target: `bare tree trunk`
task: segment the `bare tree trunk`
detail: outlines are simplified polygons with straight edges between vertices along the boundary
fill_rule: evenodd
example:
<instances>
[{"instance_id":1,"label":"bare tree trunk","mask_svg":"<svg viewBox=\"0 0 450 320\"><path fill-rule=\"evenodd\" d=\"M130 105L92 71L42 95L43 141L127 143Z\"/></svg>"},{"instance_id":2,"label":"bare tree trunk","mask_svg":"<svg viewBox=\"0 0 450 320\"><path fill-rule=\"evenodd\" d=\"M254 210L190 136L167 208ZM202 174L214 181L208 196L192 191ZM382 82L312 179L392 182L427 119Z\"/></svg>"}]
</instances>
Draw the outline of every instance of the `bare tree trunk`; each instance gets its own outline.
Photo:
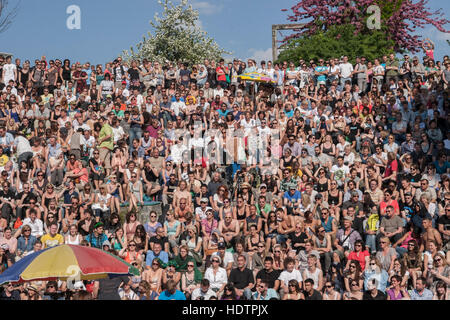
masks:
<instances>
[{"instance_id":1,"label":"bare tree trunk","mask_svg":"<svg viewBox=\"0 0 450 320\"><path fill-rule=\"evenodd\" d=\"M7 30L11 25L18 12L20 1L20 0L19 1L15 7L8 11L7 10L7 9L9 5L9 0L0 0L0 33L1 33Z\"/></svg>"}]
</instances>

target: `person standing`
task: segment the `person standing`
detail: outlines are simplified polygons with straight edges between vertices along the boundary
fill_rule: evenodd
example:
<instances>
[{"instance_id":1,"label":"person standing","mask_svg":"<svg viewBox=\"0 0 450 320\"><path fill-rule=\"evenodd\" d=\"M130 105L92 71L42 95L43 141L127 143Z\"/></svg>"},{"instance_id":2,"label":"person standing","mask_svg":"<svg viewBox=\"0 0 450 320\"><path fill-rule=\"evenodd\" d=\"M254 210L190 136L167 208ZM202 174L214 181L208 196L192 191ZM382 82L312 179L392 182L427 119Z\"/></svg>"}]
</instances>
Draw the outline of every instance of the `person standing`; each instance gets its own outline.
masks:
<instances>
[{"instance_id":1,"label":"person standing","mask_svg":"<svg viewBox=\"0 0 450 320\"><path fill-rule=\"evenodd\" d=\"M103 116L100 120L100 124L102 125L97 142L100 154L100 158L104 164L106 172L106 176L109 176L111 168L111 152L114 147L114 136L112 128L108 119Z\"/></svg>"},{"instance_id":2,"label":"person standing","mask_svg":"<svg viewBox=\"0 0 450 320\"><path fill-rule=\"evenodd\" d=\"M341 81L340 83L342 88L344 87L347 81L350 81L350 85L351 83L351 77L354 70L352 64L348 62L348 57L344 55L342 63L339 65Z\"/></svg>"},{"instance_id":3,"label":"person standing","mask_svg":"<svg viewBox=\"0 0 450 320\"><path fill-rule=\"evenodd\" d=\"M356 76L356 79L358 87L359 88L361 93L365 92L367 88L367 67L365 63L366 61L366 57L356 58L356 63L355 68L353 72Z\"/></svg>"}]
</instances>

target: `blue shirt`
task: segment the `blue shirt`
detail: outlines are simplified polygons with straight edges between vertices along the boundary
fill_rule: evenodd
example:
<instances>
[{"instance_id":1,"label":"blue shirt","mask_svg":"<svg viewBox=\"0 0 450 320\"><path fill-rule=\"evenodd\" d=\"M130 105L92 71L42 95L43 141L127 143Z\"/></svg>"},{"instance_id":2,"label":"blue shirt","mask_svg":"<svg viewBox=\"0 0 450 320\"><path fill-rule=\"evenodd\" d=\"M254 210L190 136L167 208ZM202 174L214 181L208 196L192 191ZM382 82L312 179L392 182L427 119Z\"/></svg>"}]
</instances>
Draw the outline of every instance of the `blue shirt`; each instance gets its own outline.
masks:
<instances>
[{"instance_id":1,"label":"blue shirt","mask_svg":"<svg viewBox=\"0 0 450 320\"><path fill-rule=\"evenodd\" d=\"M436 173L439 174L444 174L446 173L448 168L450 168L450 162L446 161L444 162L442 167L440 166L438 161L433 162L433 163L436 169Z\"/></svg>"},{"instance_id":2,"label":"blue shirt","mask_svg":"<svg viewBox=\"0 0 450 320\"><path fill-rule=\"evenodd\" d=\"M161 251L157 257L152 250L150 250L147 252L146 261L146 266L150 266L152 265L152 261L156 258L159 258L163 263L167 264L169 259L168 258L168 253L164 251Z\"/></svg>"},{"instance_id":3,"label":"blue shirt","mask_svg":"<svg viewBox=\"0 0 450 320\"><path fill-rule=\"evenodd\" d=\"M129 151L131 157L132 152L136 150L138 154L139 159L140 158L144 158L146 150L141 146L139 146L137 150L132 147L131 147Z\"/></svg>"},{"instance_id":4,"label":"blue shirt","mask_svg":"<svg viewBox=\"0 0 450 320\"><path fill-rule=\"evenodd\" d=\"M384 292L382 293L386 293L386 288L388 283L389 277L388 273L383 269L381 269L381 273L377 274L375 271L371 271L367 270L364 273L364 290L368 291L368 285L369 283L372 279L376 279L378 284L377 289L378 290Z\"/></svg>"},{"instance_id":5,"label":"blue shirt","mask_svg":"<svg viewBox=\"0 0 450 320\"><path fill-rule=\"evenodd\" d=\"M74 190L71 194L69 190L65 190L63 194L64 204L71 204L71 200L74 196L74 198L79 198L79 194Z\"/></svg>"},{"instance_id":6,"label":"blue shirt","mask_svg":"<svg viewBox=\"0 0 450 320\"><path fill-rule=\"evenodd\" d=\"M425 288L422 294L420 295L417 291L416 289L410 291L410 299L413 300L432 300L433 298L433 294L430 290Z\"/></svg>"},{"instance_id":7,"label":"blue shirt","mask_svg":"<svg viewBox=\"0 0 450 320\"><path fill-rule=\"evenodd\" d=\"M328 70L328 67L324 66L317 66L315 69L316 72L323 72ZM322 74L322 75L317 76L317 81L326 81L326 75Z\"/></svg>"},{"instance_id":8,"label":"blue shirt","mask_svg":"<svg viewBox=\"0 0 450 320\"><path fill-rule=\"evenodd\" d=\"M174 294L170 294L167 290L165 291L163 291L159 296L159 300L186 300L186 298L184 294L181 291L177 290L176 290Z\"/></svg>"},{"instance_id":9,"label":"blue shirt","mask_svg":"<svg viewBox=\"0 0 450 320\"><path fill-rule=\"evenodd\" d=\"M31 235L30 234L30 239L29 237L27 244L24 237L22 236L20 236L17 240L17 249L21 251L22 253L25 252L32 251L33 249L33 247L37 240L35 236Z\"/></svg>"},{"instance_id":10,"label":"blue shirt","mask_svg":"<svg viewBox=\"0 0 450 320\"><path fill-rule=\"evenodd\" d=\"M222 109L219 109L218 112L219 116L225 118L226 116L230 111L228 110L222 111Z\"/></svg>"},{"instance_id":11,"label":"blue shirt","mask_svg":"<svg viewBox=\"0 0 450 320\"><path fill-rule=\"evenodd\" d=\"M252 300L269 300L273 298L279 299L278 295L274 289L270 288L268 288L266 294L266 296L261 296L258 298L259 293L257 292L253 293L252 298Z\"/></svg>"},{"instance_id":12,"label":"blue shirt","mask_svg":"<svg viewBox=\"0 0 450 320\"><path fill-rule=\"evenodd\" d=\"M14 140L14 136L11 133L7 132L6 132L4 137L0 137L0 145L7 145L9 149L9 147L12 143L13 145Z\"/></svg>"},{"instance_id":13,"label":"blue shirt","mask_svg":"<svg viewBox=\"0 0 450 320\"><path fill-rule=\"evenodd\" d=\"M294 114L294 110L293 109L289 111L284 110L285 114L287 118L292 118Z\"/></svg>"},{"instance_id":14,"label":"blue shirt","mask_svg":"<svg viewBox=\"0 0 450 320\"><path fill-rule=\"evenodd\" d=\"M286 191L284 194L284 198L290 200L288 201L299 202L297 201L301 200L301 192L297 190L295 190L295 192L292 196L289 191Z\"/></svg>"},{"instance_id":15,"label":"blue shirt","mask_svg":"<svg viewBox=\"0 0 450 320\"><path fill-rule=\"evenodd\" d=\"M99 235L99 237L95 237L94 233L90 233L86 238L86 242L87 240L91 245L91 247L102 249L102 246L103 242L107 241L108 239L106 235L104 234Z\"/></svg>"}]
</instances>

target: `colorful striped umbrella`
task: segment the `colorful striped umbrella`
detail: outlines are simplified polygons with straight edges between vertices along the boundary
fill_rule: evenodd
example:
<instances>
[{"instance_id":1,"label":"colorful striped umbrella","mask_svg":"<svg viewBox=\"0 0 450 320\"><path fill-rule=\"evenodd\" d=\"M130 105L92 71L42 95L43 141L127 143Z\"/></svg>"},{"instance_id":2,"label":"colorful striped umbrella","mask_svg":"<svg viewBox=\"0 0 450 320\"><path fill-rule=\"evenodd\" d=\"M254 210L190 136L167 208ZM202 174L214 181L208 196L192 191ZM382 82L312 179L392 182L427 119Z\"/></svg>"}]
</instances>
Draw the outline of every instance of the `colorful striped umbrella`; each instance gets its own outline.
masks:
<instances>
[{"instance_id":1,"label":"colorful striped umbrella","mask_svg":"<svg viewBox=\"0 0 450 320\"><path fill-rule=\"evenodd\" d=\"M274 83L276 82L266 75L262 73L254 72L248 72L250 73L245 73L239 76L240 79L241 77L241 80L251 81L258 82L270 83Z\"/></svg>"},{"instance_id":2,"label":"colorful striped umbrella","mask_svg":"<svg viewBox=\"0 0 450 320\"><path fill-rule=\"evenodd\" d=\"M2 273L0 276L0 284L7 282L48 281L53 280L90 280L115 277L117 276L134 275L138 276L140 273L138 269L116 256L102 250L85 246L71 245L64 244L33 253L24 257Z\"/></svg>"}]
</instances>

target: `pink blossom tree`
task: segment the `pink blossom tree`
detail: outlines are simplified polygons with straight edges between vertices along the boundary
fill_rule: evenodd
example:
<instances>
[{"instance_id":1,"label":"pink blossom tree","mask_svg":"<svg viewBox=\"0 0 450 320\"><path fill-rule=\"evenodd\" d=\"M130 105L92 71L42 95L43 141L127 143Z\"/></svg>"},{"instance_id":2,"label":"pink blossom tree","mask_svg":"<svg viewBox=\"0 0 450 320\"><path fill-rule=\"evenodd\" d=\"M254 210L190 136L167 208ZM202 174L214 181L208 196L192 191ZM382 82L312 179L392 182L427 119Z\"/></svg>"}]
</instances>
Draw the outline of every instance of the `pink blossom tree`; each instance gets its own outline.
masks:
<instances>
[{"instance_id":1,"label":"pink blossom tree","mask_svg":"<svg viewBox=\"0 0 450 320\"><path fill-rule=\"evenodd\" d=\"M372 5L376 5L380 8L381 16L381 29L385 34L388 40L394 41L394 50L397 52L407 51L416 52L420 50L422 42L421 36L412 34L417 30L426 26L431 25L441 32L450 33L445 27L450 21L444 17L442 10L432 11L427 7L428 0L312 0L301 0L291 8L292 13L288 17L288 21L299 23L305 23L304 27L296 31L296 33L285 38L282 42L287 43L290 39L313 35L320 31L326 31L332 26L349 24L353 26L355 31L355 35L369 33L372 31L367 26L367 20L370 15L366 10ZM286 8L281 11L287 11Z\"/></svg>"}]
</instances>

